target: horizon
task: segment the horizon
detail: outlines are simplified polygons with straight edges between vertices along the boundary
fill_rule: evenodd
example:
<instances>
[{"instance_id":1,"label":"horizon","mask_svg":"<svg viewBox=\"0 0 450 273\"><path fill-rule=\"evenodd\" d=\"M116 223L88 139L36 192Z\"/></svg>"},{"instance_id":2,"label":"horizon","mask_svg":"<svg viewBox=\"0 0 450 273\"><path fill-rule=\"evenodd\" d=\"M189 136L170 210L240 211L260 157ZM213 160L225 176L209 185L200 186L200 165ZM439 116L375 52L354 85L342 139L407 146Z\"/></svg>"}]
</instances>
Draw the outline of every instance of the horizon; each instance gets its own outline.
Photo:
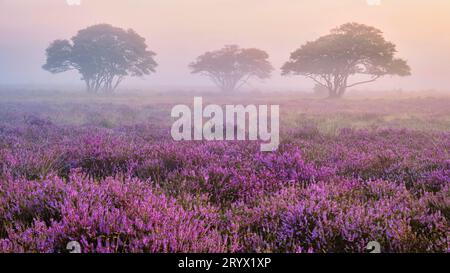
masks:
<instances>
[{"instance_id":1,"label":"horizon","mask_svg":"<svg viewBox=\"0 0 450 273\"><path fill-rule=\"evenodd\" d=\"M418 0L381 1L381 5L369 5L368 0L345 0L337 2L332 0L308 1L261 1L249 0L245 2L234 0L197 0L189 1L177 0L129 1L83 0L80 6L68 5L65 0L14 1L4 0L0 2L0 35L11 38L0 41L0 86L70 86L82 88L83 84L76 72L53 75L41 69L45 61L45 48L55 39L69 39L81 29L97 23L106 23L126 29L131 28L146 39L149 48L157 53L156 60L159 65L156 73L143 78L127 79L121 88L156 88L160 86L186 89L199 88L215 88L207 79L189 73L188 64L204 52L217 49L227 44L237 44L243 47L254 47L267 51L275 69L270 80L252 81L246 90L307 90L313 87L312 82L302 77L282 77L280 71L282 64L288 60L290 53L305 43L328 33L331 29L348 22L358 22L376 27L383 31L386 39L397 45L398 57L406 59L412 68L412 77L388 77L363 87L368 90L425 90L434 89L446 92L450 91L450 80L447 75L450 70L450 36L443 35L450 26L450 19L447 15L450 10L450 2L443 0L422 1Z\"/></svg>"}]
</instances>

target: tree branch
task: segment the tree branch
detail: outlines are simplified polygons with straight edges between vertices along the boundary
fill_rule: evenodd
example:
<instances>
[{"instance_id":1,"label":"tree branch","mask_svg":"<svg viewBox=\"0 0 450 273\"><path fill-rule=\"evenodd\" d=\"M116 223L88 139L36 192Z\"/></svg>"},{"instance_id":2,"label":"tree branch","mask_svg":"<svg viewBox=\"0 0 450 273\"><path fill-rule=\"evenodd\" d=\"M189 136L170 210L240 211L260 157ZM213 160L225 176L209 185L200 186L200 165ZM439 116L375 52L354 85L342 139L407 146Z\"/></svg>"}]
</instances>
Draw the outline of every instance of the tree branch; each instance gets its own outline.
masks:
<instances>
[{"instance_id":1,"label":"tree branch","mask_svg":"<svg viewBox=\"0 0 450 273\"><path fill-rule=\"evenodd\" d=\"M328 89L329 87L326 85L322 83L314 77L310 75L304 75L307 77L311 79L317 83L319 85L323 87Z\"/></svg>"},{"instance_id":2,"label":"tree branch","mask_svg":"<svg viewBox=\"0 0 450 273\"><path fill-rule=\"evenodd\" d=\"M370 80L358 82L348 85L345 87L348 88L353 87L359 85L373 82L382 77L383 76L379 75L375 77Z\"/></svg>"}]
</instances>

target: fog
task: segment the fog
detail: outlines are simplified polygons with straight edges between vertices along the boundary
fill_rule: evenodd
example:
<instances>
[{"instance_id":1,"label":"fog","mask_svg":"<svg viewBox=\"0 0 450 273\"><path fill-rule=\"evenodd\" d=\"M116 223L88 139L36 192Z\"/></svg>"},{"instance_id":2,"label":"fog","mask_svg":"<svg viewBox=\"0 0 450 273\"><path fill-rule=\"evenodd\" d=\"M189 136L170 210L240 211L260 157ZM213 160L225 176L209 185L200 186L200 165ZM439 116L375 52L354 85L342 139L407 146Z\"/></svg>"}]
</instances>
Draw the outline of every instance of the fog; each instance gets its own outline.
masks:
<instances>
[{"instance_id":1,"label":"fog","mask_svg":"<svg viewBox=\"0 0 450 273\"><path fill-rule=\"evenodd\" d=\"M40 68L45 62L45 49L53 39L70 39L78 30L97 23L107 23L124 28L132 28L145 37L151 50L156 52L157 73L141 79L127 79L121 87L153 88L158 87L181 87L185 88L214 87L206 78L190 74L187 65L203 52L220 48L227 44L237 44L243 47L257 47L270 53L270 60L276 69L272 78L263 82L252 81L246 89L277 90L306 90L313 86L313 82L301 77L281 77L279 69L288 58L290 53L306 42L325 34L331 29L347 22L357 22L377 27L383 31L387 40L397 44L398 56L407 60L412 69L412 77L389 77L362 87L368 89L386 89L422 90L433 89L450 91L450 16L450 0L381 0L381 5L369 5L367 0L126 0L83 0L80 6L70 5L64 0L0 0L0 85L61 86L84 87L79 75L75 72L53 75Z\"/></svg>"}]
</instances>

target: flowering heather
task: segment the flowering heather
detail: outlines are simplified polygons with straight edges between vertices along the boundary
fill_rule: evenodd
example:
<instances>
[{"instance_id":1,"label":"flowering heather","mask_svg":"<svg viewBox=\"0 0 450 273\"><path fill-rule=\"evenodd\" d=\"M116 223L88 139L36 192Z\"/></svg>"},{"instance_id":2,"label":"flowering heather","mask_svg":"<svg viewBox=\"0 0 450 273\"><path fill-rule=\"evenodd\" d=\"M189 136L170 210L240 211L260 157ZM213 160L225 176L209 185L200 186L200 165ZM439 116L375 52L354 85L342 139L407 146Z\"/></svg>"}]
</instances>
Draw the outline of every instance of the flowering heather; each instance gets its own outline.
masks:
<instances>
[{"instance_id":1,"label":"flowering heather","mask_svg":"<svg viewBox=\"0 0 450 273\"><path fill-rule=\"evenodd\" d=\"M154 191L150 183L135 179L108 179L95 181L78 174L73 174L65 181L60 178L51 176L40 181L4 180L1 185L2 190L1 211L2 219L0 247L2 251L25 252L53 252L63 251L68 241L79 240L85 252L222 252L233 249L233 241L219 232L211 219L217 218L217 212L204 210L185 210L171 198Z\"/></svg>"},{"instance_id":2,"label":"flowering heather","mask_svg":"<svg viewBox=\"0 0 450 273\"><path fill-rule=\"evenodd\" d=\"M291 101L282 103L282 141L278 150L272 153L261 152L256 142L176 142L169 140L170 121L166 104L131 107L125 105L101 104L6 102L0 103L0 252L64 252L69 241L79 241L84 252L364 252L368 241L379 241L384 252L448 252L450 213L450 126L444 123L450 115L442 100L421 100L388 101L378 109L370 108L373 101L351 102ZM334 120L332 128L326 119ZM436 105L432 112L427 105ZM409 118L398 115L408 112ZM419 120L413 127L411 119Z\"/></svg>"}]
</instances>

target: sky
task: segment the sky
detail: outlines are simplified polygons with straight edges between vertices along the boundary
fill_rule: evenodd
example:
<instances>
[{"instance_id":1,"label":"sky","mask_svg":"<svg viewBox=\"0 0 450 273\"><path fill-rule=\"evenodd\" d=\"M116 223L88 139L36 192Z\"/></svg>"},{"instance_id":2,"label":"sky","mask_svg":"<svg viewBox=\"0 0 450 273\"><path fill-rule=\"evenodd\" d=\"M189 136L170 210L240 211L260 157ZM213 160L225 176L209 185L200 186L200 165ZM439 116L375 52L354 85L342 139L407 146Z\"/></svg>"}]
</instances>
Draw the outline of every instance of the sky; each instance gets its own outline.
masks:
<instances>
[{"instance_id":1,"label":"sky","mask_svg":"<svg viewBox=\"0 0 450 273\"><path fill-rule=\"evenodd\" d=\"M123 85L130 87L147 87L164 86L185 87L212 86L206 78L190 74L188 64L204 52L220 48L228 44L237 44L243 47L255 47L268 51L272 64L276 69L271 79L262 81L252 81L247 88L252 89L304 90L314 86L310 80L300 77L281 77L279 68L288 60L290 53L305 43L328 33L330 29L348 22L362 23L376 27L383 31L386 39L397 44L398 57L406 59L412 68L412 77L389 77L372 84L366 85L367 89L439 90L450 91L450 0L125 0L81 0L81 5L68 5L79 0L0 0L0 85L29 85L34 86L47 85L52 86L67 85L85 87L76 72L53 75L40 68L45 62L45 49L54 39L69 39L79 30L94 24L107 23L127 29L131 28L147 39L148 48L157 53L156 60L159 64L156 74L143 78L126 80ZM380 1L379 5L370 4Z\"/></svg>"}]
</instances>

